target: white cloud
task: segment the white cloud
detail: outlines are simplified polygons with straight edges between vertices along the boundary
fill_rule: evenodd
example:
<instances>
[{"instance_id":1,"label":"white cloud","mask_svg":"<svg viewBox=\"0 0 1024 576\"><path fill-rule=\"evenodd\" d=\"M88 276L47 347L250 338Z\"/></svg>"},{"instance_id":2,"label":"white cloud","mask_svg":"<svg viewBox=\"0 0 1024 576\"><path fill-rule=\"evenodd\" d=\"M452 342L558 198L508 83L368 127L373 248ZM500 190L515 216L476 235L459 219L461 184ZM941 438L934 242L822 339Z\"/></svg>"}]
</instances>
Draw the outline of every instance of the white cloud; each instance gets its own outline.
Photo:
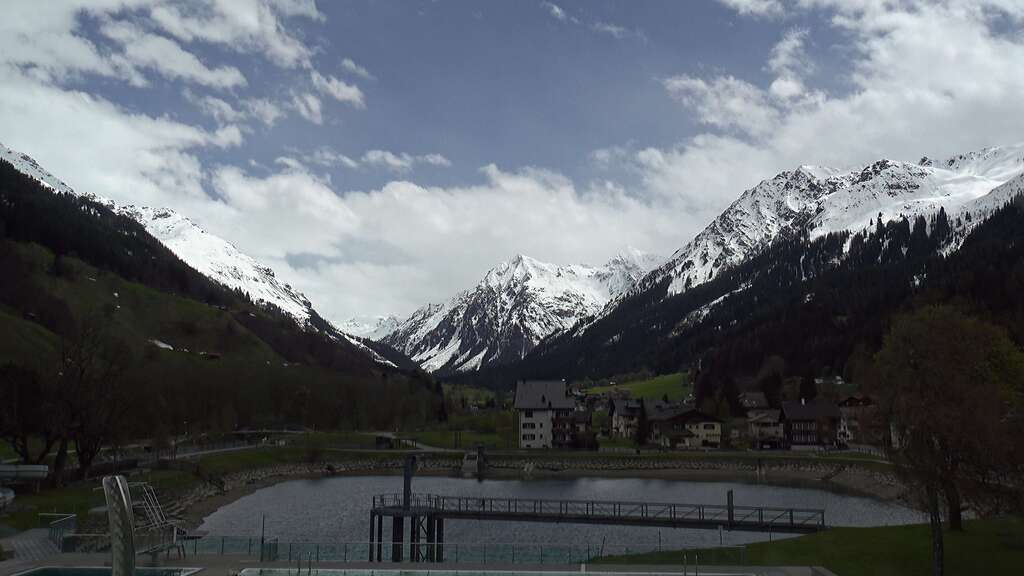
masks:
<instances>
[{"instance_id":1,"label":"white cloud","mask_svg":"<svg viewBox=\"0 0 1024 576\"><path fill-rule=\"evenodd\" d=\"M340 102L346 103L360 109L365 107L364 95L358 86L347 83L332 76L326 77L315 71L313 71L310 76L314 86L321 92L331 97Z\"/></svg>"},{"instance_id":2,"label":"white cloud","mask_svg":"<svg viewBox=\"0 0 1024 576\"><path fill-rule=\"evenodd\" d=\"M328 147L320 147L313 152L307 159L312 163L326 167L342 166L347 168L354 169L359 167L359 162L344 154L342 154Z\"/></svg>"},{"instance_id":3,"label":"white cloud","mask_svg":"<svg viewBox=\"0 0 1024 576\"><path fill-rule=\"evenodd\" d=\"M153 69L165 77L174 80L179 79L215 88L223 89L244 86L248 83L238 68L228 66L208 68L193 54L182 49L178 43L165 37L148 33L137 26L126 22L107 21L101 28L102 35L122 45L124 61L131 66Z\"/></svg>"},{"instance_id":4,"label":"white cloud","mask_svg":"<svg viewBox=\"0 0 1024 576\"><path fill-rule=\"evenodd\" d=\"M683 74L669 78L662 82L671 96L695 110L701 122L718 128L733 129L756 136L764 135L775 129L779 120L779 112L768 100L763 90L749 83L731 76L720 76L707 81L703 79Z\"/></svg>"},{"instance_id":5,"label":"white cloud","mask_svg":"<svg viewBox=\"0 0 1024 576\"><path fill-rule=\"evenodd\" d=\"M400 173L409 172L416 164L424 164L442 167L448 167L452 164L447 158L440 154L434 153L416 156L405 153L395 153L390 151L374 149L364 153L361 159L362 164L383 167L393 172Z\"/></svg>"},{"instance_id":6,"label":"white cloud","mask_svg":"<svg viewBox=\"0 0 1024 576\"><path fill-rule=\"evenodd\" d=\"M348 72L364 79L374 79L374 76L364 67L356 63L351 59L346 57L342 61L341 68Z\"/></svg>"},{"instance_id":7,"label":"white cloud","mask_svg":"<svg viewBox=\"0 0 1024 576\"><path fill-rule=\"evenodd\" d=\"M283 117L285 113L280 106L266 99L257 99L247 99L243 103L250 115L267 126L273 126L277 120Z\"/></svg>"},{"instance_id":8,"label":"white cloud","mask_svg":"<svg viewBox=\"0 0 1024 576\"><path fill-rule=\"evenodd\" d=\"M778 16L783 13L783 6L781 1L777 0L719 0L721 3L743 15L748 15L757 17Z\"/></svg>"},{"instance_id":9,"label":"white cloud","mask_svg":"<svg viewBox=\"0 0 1024 576\"><path fill-rule=\"evenodd\" d=\"M541 6L545 8L553 18L562 21L566 21L568 17L565 11L560 7L554 3L545 1L546 2L541 2Z\"/></svg>"},{"instance_id":10,"label":"white cloud","mask_svg":"<svg viewBox=\"0 0 1024 576\"><path fill-rule=\"evenodd\" d=\"M220 125L229 124L243 124L251 120L255 120L269 127L286 114L279 106L268 100L255 98L237 100L235 106L221 98L209 95L199 95L187 88L181 92L185 99L194 105L203 114L212 118Z\"/></svg>"},{"instance_id":11,"label":"white cloud","mask_svg":"<svg viewBox=\"0 0 1024 576\"><path fill-rule=\"evenodd\" d=\"M60 175L77 189L112 197L124 202L162 205L176 198L204 198L201 165L196 155L198 149L208 146L228 147L241 142L241 133L236 126L227 126L214 133L164 118L154 118L130 113L103 99L80 92L60 89L6 67L0 67L0 113L3 123L3 139L6 144L32 155L51 171Z\"/></svg>"},{"instance_id":12,"label":"white cloud","mask_svg":"<svg viewBox=\"0 0 1024 576\"><path fill-rule=\"evenodd\" d=\"M281 172L262 178L227 167L214 172L213 185L226 204L210 221L213 228L233 230L231 240L273 266L283 278L302 289L329 318L340 320L358 313L408 313L428 301L444 298L478 281L485 271L518 251L565 263L584 261L602 262L625 245L654 246L676 232L680 216L630 196L613 186L579 190L568 178L550 171L529 168L509 173L492 165L482 168L482 183L461 187L424 187L408 181L396 181L371 191L337 191L290 160L280 161L289 166Z\"/></svg>"},{"instance_id":13,"label":"white cloud","mask_svg":"<svg viewBox=\"0 0 1024 576\"><path fill-rule=\"evenodd\" d=\"M284 67L309 66L312 50L287 31L281 17L304 17L316 20L322 19L313 2L248 0L198 0L187 7L179 4L161 4L153 7L150 11L151 18L163 31L185 42L199 41L218 44L239 52L261 53L278 65Z\"/></svg>"},{"instance_id":14,"label":"white cloud","mask_svg":"<svg viewBox=\"0 0 1024 576\"><path fill-rule=\"evenodd\" d=\"M632 31L624 27L611 23L598 21L592 25L592 29L597 32L609 35L616 39L620 40L628 38L634 35L638 35L638 32Z\"/></svg>"},{"instance_id":15,"label":"white cloud","mask_svg":"<svg viewBox=\"0 0 1024 576\"><path fill-rule=\"evenodd\" d=\"M186 100L190 102L200 110L204 115L212 117L217 123L221 124L234 123L242 121L246 118L246 114L237 110L230 104L226 101L220 98L208 95L198 95L186 88L182 93Z\"/></svg>"},{"instance_id":16,"label":"white cloud","mask_svg":"<svg viewBox=\"0 0 1024 576\"><path fill-rule=\"evenodd\" d=\"M814 70L814 66L806 52L805 46L808 36L808 29L792 29L785 34L783 38L773 49L767 67L778 76L771 84L769 90L773 96L784 99L797 98L805 93L804 78L810 75Z\"/></svg>"},{"instance_id":17,"label":"white cloud","mask_svg":"<svg viewBox=\"0 0 1024 576\"><path fill-rule=\"evenodd\" d=\"M321 107L321 100L311 93L293 94L292 105L293 109L299 113L302 117L315 124L322 124L323 122Z\"/></svg>"},{"instance_id":18,"label":"white cloud","mask_svg":"<svg viewBox=\"0 0 1024 576\"><path fill-rule=\"evenodd\" d=\"M998 30L1003 24L992 15L1006 9L1005 3L984 1L906 2L895 8L888 3L806 0L800 4L807 9L831 11L831 24L849 44L842 48L853 60L844 68L837 68L833 85L850 85L846 93L830 94L805 85L813 64L807 53L807 35L799 30L786 33L765 65L775 76L766 88L727 74L703 78L683 73L664 82L667 93L687 107L711 130L667 148L645 148L626 161L639 171L650 193L675 196L689 210L703 210L710 217L759 180L802 164L853 167L883 157L914 160L924 155L935 157L1023 140L1024 118L1019 109L1024 97L1024 37Z\"/></svg>"}]
</instances>

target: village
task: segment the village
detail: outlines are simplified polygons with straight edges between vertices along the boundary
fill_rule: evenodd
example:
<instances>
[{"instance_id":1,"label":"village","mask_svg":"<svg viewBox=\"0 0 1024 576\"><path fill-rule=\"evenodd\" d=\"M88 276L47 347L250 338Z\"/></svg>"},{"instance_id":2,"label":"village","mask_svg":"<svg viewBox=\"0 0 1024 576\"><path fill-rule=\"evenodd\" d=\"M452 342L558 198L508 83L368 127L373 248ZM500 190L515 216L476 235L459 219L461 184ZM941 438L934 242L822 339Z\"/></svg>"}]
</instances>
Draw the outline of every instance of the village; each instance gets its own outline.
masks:
<instances>
[{"instance_id":1,"label":"village","mask_svg":"<svg viewBox=\"0 0 1024 576\"><path fill-rule=\"evenodd\" d=\"M777 408L772 408L763 392L740 392L737 402L745 413L741 416L723 417L712 415L697 408L692 395L681 400L633 398L627 389L593 394L558 380L522 381L517 384L513 403L519 449L637 450L644 449L669 450L715 450L738 449L767 450L824 450L855 449L862 452L881 453L881 449L871 447L881 436L874 428L876 404L871 397L861 394L848 395L837 401L824 398L782 400Z\"/></svg>"}]
</instances>

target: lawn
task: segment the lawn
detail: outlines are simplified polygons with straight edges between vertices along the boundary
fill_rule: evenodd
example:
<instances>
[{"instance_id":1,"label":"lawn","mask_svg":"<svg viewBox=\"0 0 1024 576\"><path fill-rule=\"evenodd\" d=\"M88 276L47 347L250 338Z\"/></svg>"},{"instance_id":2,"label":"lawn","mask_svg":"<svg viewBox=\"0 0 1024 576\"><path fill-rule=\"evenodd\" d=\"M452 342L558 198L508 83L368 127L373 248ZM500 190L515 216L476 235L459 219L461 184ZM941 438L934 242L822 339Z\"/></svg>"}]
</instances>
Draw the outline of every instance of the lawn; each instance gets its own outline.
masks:
<instances>
[{"instance_id":1,"label":"lawn","mask_svg":"<svg viewBox=\"0 0 1024 576\"><path fill-rule=\"evenodd\" d=\"M927 525L866 528L833 528L820 533L770 543L766 542L748 545L747 558L750 565L823 566L841 576L926 576L930 573L931 549L930 531ZM945 534L946 574L956 576L1019 574L1024 563L1024 519L1017 518L967 521L964 532ZM604 558L597 562L616 564L680 564L679 552L657 552L646 554Z\"/></svg>"},{"instance_id":2,"label":"lawn","mask_svg":"<svg viewBox=\"0 0 1024 576\"><path fill-rule=\"evenodd\" d=\"M490 449L506 449L510 447L508 435L503 436L497 433L487 433L470 430L455 431L451 430L431 430L427 431L417 432L402 436L413 439L425 445L439 448L454 449L471 449L481 444ZM515 444L511 444L511 448L515 448Z\"/></svg>"},{"instance_id":3,"label":"lawn","mask_svg":"<svg viewBox=\"0 0 1024 576\"><path fill-rule=\"evenodd\" d=\"M666 396L672 401L685 399L692 389L687 371L653 377L649 379L586 389L587 394L599 394L628 390L633 398L640 398L658 400L662 399Z\"/></svg>"},{"instance_id":4,"label":"lawn","mask_svg":"<svg viewBox=\"0 0 1024 576\"><path fill-rule=\"evenodd\" d=\"M96 478L87 482L79 483L57 489L53 488L42 489L37 493L26 491L18 492L15 502L15 511L0 517L0 523L11 527L18 531L40 527L39 513L69 513L78 514L80 518L84 518L90 509L104 505L104 497L100 487L100 480ZM131 482L146 481L151 483L159 490L189 486L197 482L192 475L178 471L165 470L151 472L131 477Z\"/></svg>"},{"instance_id":5,"label":"lawn","mask_svg":"<svg viewBox=\"0 0 1024 576\"><path fill-rule=\"evenodd\" d=\"M459 404L464 399L468 405L482 405L495 398L495 394L493 390L461 384L453 384L443 383L443 389L445 397Z\"/></svg>"}]
</instances>

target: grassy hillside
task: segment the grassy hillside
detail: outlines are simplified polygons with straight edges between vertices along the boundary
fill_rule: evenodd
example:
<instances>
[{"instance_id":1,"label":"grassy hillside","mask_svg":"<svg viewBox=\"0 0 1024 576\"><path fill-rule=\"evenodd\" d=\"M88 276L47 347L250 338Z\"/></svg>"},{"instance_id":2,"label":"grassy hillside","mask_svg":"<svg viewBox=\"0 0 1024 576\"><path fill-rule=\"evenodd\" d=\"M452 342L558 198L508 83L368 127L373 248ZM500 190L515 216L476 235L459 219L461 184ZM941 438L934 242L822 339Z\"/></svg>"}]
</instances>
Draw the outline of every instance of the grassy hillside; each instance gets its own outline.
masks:
<instances>
[{"instance_id":1,"label":"grassy hillside","mask_svg":"<svg viewBox=\"0 0 1024 576\"><path fill-rule=\"evenodd\" d=\"M753 543L747 547L747 560L751 565L823 566L841 576L926 576L930 574L930 533L927 524L871 528L835 528L816 534L774 542ZM1017 518L967 521L964 532L945 532L946 573L953 576L1018 574L1024 564L1024 520ZM679 552L657 552L648 554L624 556L602 559L602 563L625 564L680 564Z\"/></svg>"},{"instance_id":2,"label":"grassy hillside","mask_svg":"<svg viewBox=\"0 0 1024 576\"><path fill-rule=\"evenodd\" d=\"M434 392L415 380L360 364L322 365L290 361L247 326L269 332L278 320L259 321L259 310L232 310L161 291L92 266L73 256L56 257L50 250L35 244L0 240L0 269L12 272L18 280L0 287L0 362L13 361L47 377L59 372L62 341L84 324L99 325L109 344L127 350L123 377L135 393L137 424L122 431L125 436L183 433L186 421L191 422L190 430L223 430L246 425L303 423L321 428L392 427L398 422L423 423L431 421ZM157 346L154 341L170 345L173 349Z\"/></svg>"},{"instance_id":3,"label":"grassy hillside","mask_svg":"<svg viewBox=\"0 0 1024 576\"><path fill-rule=\"evenodd\" d=\"M586 389L588 394L599 394L620 391L629 391L633 398L655 399L659 400L666 396L671 400L682 400L692 391L687 371L657 376L648 379Z\"/></svg>"}]
</instances>

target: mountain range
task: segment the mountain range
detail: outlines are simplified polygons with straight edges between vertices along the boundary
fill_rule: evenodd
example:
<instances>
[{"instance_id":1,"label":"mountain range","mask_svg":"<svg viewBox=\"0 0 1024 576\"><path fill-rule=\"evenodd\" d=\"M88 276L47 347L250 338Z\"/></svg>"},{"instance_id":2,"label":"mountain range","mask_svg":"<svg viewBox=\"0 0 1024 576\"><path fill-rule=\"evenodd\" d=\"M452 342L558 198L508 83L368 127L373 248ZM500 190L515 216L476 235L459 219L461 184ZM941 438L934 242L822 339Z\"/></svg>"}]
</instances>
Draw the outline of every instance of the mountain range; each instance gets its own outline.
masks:
<instances>
[{"instance_id":1,"label":"mountain range","mask_svg":"<svg viewBox=\"0 0 1024 576\"><path fill-rule=\"evenodd\" d=\"M426 304L404 319L391 316L359 317L335 326L321 318L305 295L277 278L272 270L170 209L118 205L100 196L87 196L135 220L186 263L214 281L248 295L254 301L277 308L303 326L313 325L362 348L380 363L404 362L403 354L428 372L446 375L505 365L544 351L541 342L583 338L591 327L636 298L658 301L691 291L755 256L779 240L796 237L806 244L833 234L867 233L884 223L936 214L941 209L958 222L946 251L954 251L970 229L1024 188L1024 145L988 148L941 159L921 158L917 163L883 159L850 170L806 165L780 173L747 190L701 232L666 259L629 248L602 266L550 264L519 254L489 270L476 285L441 303ZM77 193L26 155L0 145L0 155L20 170L59 192ZM704 302L704 314L716 303ZM744 289L741 283L730 290Z\"/></svg>"},{"instance_id":2,"label":"mountain range","mask_svg":"<svg viewBox=\"0 0 1024 576\"><path fill-rule=\"evenodd\" d=\"M442 374L468 371L522 359L544 338L565 332L581 333L595 320L611 312L626 299L665 285L658 298L679 294L713 279L723 270L742 262L784 235L805 235L809 241L832 233L864 231L876 223L933 214L942 208L950 214L986 211L1006 200L1004 184L1019 182L1024 165L1024 145L985 149L938 160L923 157L916 163L882 159L852 170L806 165L779 174L747 190L703 230L666 260L637 252L626 252L602 267L559 267L520 255L488 272L478 285L441 304L427 304L402 322L390 317L360 331L368 337L378 339L405 353L428 371Z\"/></svg>"},{"instance_id":3,"label":"mountain range","mask_svg":"<svg viewBox=\"0 0 1024 576\"><path fill-rule=\"evenodd\" d=\"M330 324L317 313L309 299L299 291L276 277L274 271L241 251L231 243L203 229L188 218L171 209L131 205L119 205L111 199L92 193L80 193L42 167L30 156L0 144L0 158L9 162L19 171L39 181L54 191L88 198L136 221L184 262L208 278L228 288L239 291L257 303L276 308L296 321L300 326L324 329L334 338L342 338L358 348L362 349L376 361L389 365L394 363L358 337L354 338Z\"/></svg>"},{"instance_id":4,"label":"mountain range","mask_svg":"<svg viewBox=\"0 0 1024 576\"><path fill-rule=\"evenodd\" d=\"M726 267L737 264L781 235L803 232L813 239L833 232L865 230L879 219L886 221L935 213L942 207L951 215L965 209L977 208L988 194L1020 174L1024 167L1024 145L990 148L937 161L924 157L917 164L883 159L853 170L843 170L814 166L803 166L779 174L746 191L691 241L674 253L664 264L641 280L631 294L668 280L667 295L676 294L713 278Z\"/></svg>"},{"instance_id":5,"label":"mountain range","mask_svg":"<svg viewBox=\"0 0 1024 576\"><path fill-rule=\"evenodd\" d=\"M443 374L477 369L483 366L505 363L522 358L545 336L568 329L580 321L596 314L611 300L630 288L646 273L661 261L659 257L630 248L601 266L549 264L520 254L488 271L475 287L461 292L447 302L423 306L381 338L383 342L404 353L428 371Z\"/></svg>"}]
</instances>

